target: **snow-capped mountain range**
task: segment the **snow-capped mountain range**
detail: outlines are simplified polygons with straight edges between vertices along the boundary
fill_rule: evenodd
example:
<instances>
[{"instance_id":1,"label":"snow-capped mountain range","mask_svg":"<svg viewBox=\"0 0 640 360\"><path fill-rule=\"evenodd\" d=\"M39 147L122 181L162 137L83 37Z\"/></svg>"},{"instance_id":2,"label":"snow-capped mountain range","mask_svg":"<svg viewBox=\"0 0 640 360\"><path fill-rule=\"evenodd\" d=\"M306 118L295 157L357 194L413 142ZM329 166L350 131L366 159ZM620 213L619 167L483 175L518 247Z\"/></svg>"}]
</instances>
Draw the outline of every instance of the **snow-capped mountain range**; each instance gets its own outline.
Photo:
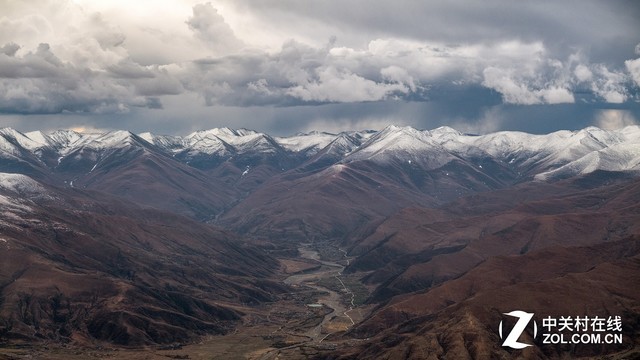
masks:
<instances>
[{"instance_id":1,"label":"snow-capped mountain range","mask_svg":"<svg viewBox=\"0 0 640 360\"><path fill-rule=\"evenodd\" d=\"M630 126L617 130L606 130L590 127L577 131L560 131L544 135L505 131L482 135L463 134L449 127L442 127L431 130L418 130L411 127L390 126L380 131L347 132L336 134L313 132L286 137L274 137L251 130L220 128L195 132L183 137L152 134L148 132L136 135L127 131L113 131L100 134L79 133L69 130L60 130L48 133L37 131L24 133L8 128L0 129L0 158L7 160L26 161L52 170L65 161L83 159L94 164L89 168L95 171L106 152L135 147L162 153L189 165L195 159L216 159L215 165L247 155L274 156L295 158L290 167L324 156L331 156L331 163L347 164L364 160L381 163L397 161L418 164L426 170L437 169L454 160L477 162L481 159L491 158L525 177L534 177L539 180L549 180L589 173L596 170L619 171L640 171L640 126Z\"/></svg>"},{"instance_id":2,"label":"snow-capped mountain range","mask_svg":"<svg viewBox=\"0 0 640 360\"><path fill-rule=\"evenodd\" d=\"M344 273L374 289L366 302L379 305L356 329L392 329L388 321L401 321L414 312L419 315L400 325L410 334L416 319L435 319L428 325L447 330L452 319L467 317L466 303L484 309L495 309L495 286L539 285L538 295L560 283L570 299L576 293L590 294L599 283L597 303L619 304L618 313L628 310L623 299L633 299L635 283L640 240L640 126L631 126L617 130L591 128L540 135L506 131L482 135L465 134L448 127L429 130L392 126L379 131L352 131L335 134L315 132L279 138L247 129L212 129L181 136L113 131L91 135L66 130L24 133L0 128L0 252L3 257L3 311L16 321L16 338L22 341L36 335L50 339L77 332L81 339L115 340L114 334L126 334L131 343L185 342L205 328L222 334L223 321L242 318L233 314L249 305L253 311L291 291L279 283L284 274L283 258L294 257L300 244L326 244L343 250L350 258ZM50 304L61 297L76 314L57 316ZM39 326L15 304L32 300ZM529 266L527 273L544 276L522 280L521 264ZM546 298L538 298L545 308L551 302ZM7 327L0 317L0 333ZM613 283L614 299L607 294Z\"/></svg>"}]
</instances>

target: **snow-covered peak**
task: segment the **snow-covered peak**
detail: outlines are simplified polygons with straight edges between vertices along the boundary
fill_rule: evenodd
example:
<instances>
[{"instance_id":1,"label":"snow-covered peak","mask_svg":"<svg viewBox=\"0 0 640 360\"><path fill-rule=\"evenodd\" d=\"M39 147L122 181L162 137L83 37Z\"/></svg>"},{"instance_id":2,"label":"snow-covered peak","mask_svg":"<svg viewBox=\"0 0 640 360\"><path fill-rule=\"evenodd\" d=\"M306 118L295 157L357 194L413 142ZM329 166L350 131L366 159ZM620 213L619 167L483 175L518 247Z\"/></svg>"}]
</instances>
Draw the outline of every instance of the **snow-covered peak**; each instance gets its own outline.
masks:
<instances>
[{"instance_id":1,"label":"snow-covered peak","mask_svg":"<svg viewBox=\"0 0 640 360\"><path fill-rule=\"evenodd\" d=\"M0 130L0 136L4 137L5 139L9 141L13 140L23 148L30 150L33 150L45 146L45 144L31 139L23 134L11 128L4 128Z\"/></svg>"},{"instance_id":2,"label":"snow-covered peak","mask_svg":"<svg viewBox=\"0 0 640 360\"><path fill-rule=\"evenodd\" d=\"M156 135L152 133L148 132L138 134L138 137L160 148L168 151L173 152L184 150L185 144L185 140L178 136L160 135Z\"/></svg>"},{"instance_id":3,"label":"snow-covered peak","mask_svg":"<svg viewBox=\"0 0 640 360\"><path fill-rule=\"evenodd\" d=\"M413 153L430 149L436 145L427 132L420 131L409 126L403 127L394 126L392 125L382 130L373 136L362 145L358 151L362 155L367 155L371 156L380 152L398 150L405 152Z\"/></svg>"},{"instance_id":4,"label":"snow-covered peak","mask_svg":"<svg viewBox=\"0 0 640 360\"><path fill-rule=\"evenodd\" d=\"M535 179L540 180L549 180L565 178L578 175L588 174L597 170L614 171L640 171L640 144L618 144L600 150L591 152L580 158L570 162L556 169L540 173L535 175Z\"/></svg>"},{"instance_id":5,"label":"snow-covered peak","mask_svg":"<svg viewBox=\"0 0 640 360\"><path fill-rule=\"evenodd\" d=\"M375 161L381 163L387 163L391 161L398 161L410 164L418 165L425 169L432 169L440 167L449 162L455 159L454 155L435 141L429 131L421 131L409 126L404 127L390 126L372 136L363 144L344 158L342 163L347 163L355 161L368 160Z\"/></svg>"},{"instance_id":6,"label":"snow-covered peak","mask_svg":"<svg viewBox=\"0 0 640 360\"><path fill-rule=\"evenodd\" d=\"M25 136L34 141L40 144L48 144L49 139L47 137L42 131L31 131L33 132L28 132L24 134Z\"/></svg>"},{"instance_id":7,"label":"snow-covered peak","mask_svg":"<svg viewBox=\"0 0 640 360\"><path fill-rule=\"evenodd\" d=\"M86 141L83 141L85 147L97 149L116 148L121 148L129 146L134 144L137 142L136 135L135 135L128 131L122 130L117 130L115 131L111 131L100 134L95 134L92 136L85 136Z\"/></svg>"},{"instance_id":8,"label":"snow-covered peak","mask_svg":"<svg viewBox=\"0 0 640 360\"><path fill-rule=\"evenodd\" d=\"M239 137L233 141L231 143L239 153L257 152L266 153L274 153L278 151L281 147L274 139L267 135L262 133L256 133L252 134L249 134Z\"/></svg>"},{"instance_id":9,"label":"snow-covered peak","mask_svg":"<svg viewBox=\"0 0 640 360\"><path fill-rule=\"evenodd\" d=\"M44 144L57 150L63 152L67 149L75 144L80 141L84 136L72 130L58 130L48 133L44 133L40 131L35 131L24 134L31 139L37 142Z\"/></svg>"},{"instance_id":10,"label":"snow-covered peak","mask_svg":"<svg viewBox=\"0 0 640 360\"><path fill-rule=\"evenodd\" d=\"M356 150L361 144L362 141L347 133L341 133L329 144L322 151L325 153L333 155L344 155Z\"/></svg>"},{"instance_id":11,"label":"snow-covered peak","mask_svg":"<svg viewBox=\"0 0 640 360\"><path fill-rule=\"evenodd\" d=\"M450 127L446 126L442 126L427 132L438 144L443 145L449 143L446 147L451 150L455 150L460 149L461 140L465 135L458 131Z\"/></svg>"},{"instance_id":12,"label":"snow-covered peak","mask_svg":"<svg viewBox=\"0 0 640 360\"><path fill-rule=\"evenodd\" d=\"M464 135L460 132L450 127L446 126L442 126L435 129L429 131L430 134L435 137L456 137Z\"/></svg>"},{"instance_id":13,"label":"snow-covered peak","mask_svg":"<svg viewBox=\"0 0 640 360\"><path fill-rule=\"evenodd\" d=\"M226 128L216 128L208 130L203 130L192 133L185 137L185 144L192 148L188 150L199 151L209 153L218 152L229 148L230 146L240 153L250 151L258 151L273 152L275 143L269 136L252 130L244 129L236 130L224 127Z\"/></svg>"},{"instance_id":14,"label":"snow-covered peak","mask_svg":"<svg viewBox=\"0 0 640 360\"><path fill-rule=\"evenodd\" d=\"M255 131L246 129L231 129L227 127L217 128L206 130L202 130L194 132L185 137L188 139L194 139L211 138L212 135L217 137L222 140L231 144L232 143L236 142L237 138L239 138L259 134Z\"/></svg>"},{"instance_id":15,"label":"snow-covered peak","mask_svg":"<svg viewBox=\"0 0 640 360\"><path fill-rule=\"evenodd\" d=\"M212 155L213 154L218 154L220 155L229 153L228 149L230 146L224 141L212 132L202 132L195 133L185 138L183 142L186 151L190 154L194 155L200 153Z\"/></svg>"},{"instance_id":16,"label":"snow-covered peak","mask_svg":"<svg viewBox=\"0 0 640 360\"><path fill-rule=\"evenodd\" d=\"M2 153L6 153L16 156L14 155L19 155L20 152L18 147L12 143L11 139L8 139L4 137L4 136L0 136L0 155L2 155Z\"/></svg>"},{"instance_id":17,"label":"snow-covered peak","mask_svg":"<svg viewBox=\"0 0 640 360\"><path fill-rule=\"evenodd\" d=\"M228 132L223 130L215 128L217 129L203 130L199 130L192 133L186 136L185 139L200 139L209 137L209 138L214 136L217 137L222 133L226 133Z\"/></svg>"},{"instance_id":18,"label":"snow-covered peak","mask_svg":"<svg viewBox=\"0 0 640 360\"><path fill-rule=\"evenodd\" d=\"M528 148L535 136L530 134L519 132L504 131L478 136L460 136L456 138L456 140L469 146L474 146L483 150L488 154L499 158L506 157L516 152L524 150Z\"/></svg>"},{"instance_id":19,"label":"snow-covered peak","mask_svg":"<svg viewBox=\"0 0 640 360\"><path fill-rule=\"evenodd\" d=\"M73 144L83 138L84 136L72 130L58 130L48 134L47 136L50 140L60 144L69 145Z\"/></svg>"},{"instance_id":20,"label":"snow-covered peak","mask_svg":"<svg viewBox=\"0 0 640 360\"><path fill-rule=\"evenodd\" d=\"M640 149L640 126L629 126L616 130L606 130L594 127L573 131L565 130L542 135L513 131L504 131L481 135L464 134L450 127L444 126L428 131L406 126L391 125L379 131L353 131L334 134L317 131L276 138L253 130L222 128L198 131L183 137L179 136L158 135L148 132L135 135L127 131L112 131L100 134L87 134L66 130L51 132L34 131L24 134L10 128L0 129L0 155L5 159L18 159L29 161L39 167L53 167L67 161L86 160L96 161L105 155L104 150L153 145L156 149L187 163L197 157L200 162L216 158L212 163L217 164L221 160L235 158L250 154L281 154L287 156L297 153L294 160L306 161L314 157L322 167L330 162L346 164L353 161L368 160L380 162L391 161L419 165L424 169L435 168L455 159L474 162L482 158L501 163L516 172L528 177L540 174L539 179L584 174L595 170L625 171L636 170L640 167L636 149Z\"/></svg>"},{"instance_id":21,"label":"snow-covered peak","mask_svg":"<svg viewBox=\"0 0 640 360\"><path fill-rule=\"evenodd\" d=\"M239 136L245 136L255 134L259 134L256 131L244 128L242 128L232 131L233 132Z\"/></svg>"},{"instance_id":22,"label":"snow-covered peak","mask_svg":"<svg viewBox=\"0 0 640 360\"><path fill-rule=\"evenodd\" d=\"M19 157L27 153L32 153L35 157L39 157L43 154L43 149L48 148L62 155L67 153L72 148L79 143L83 136L71 130L60 130L49 133L45 133L41 131L34 131L23 134L13 129L8 128L0 129L0 151Z\"/></svg>"},{"instance_id":23,"label":"snow-covered peak","mask_svg":"<svg viewBox=\"0 0 640 360\"><path fill-rule=\"evenodd\" d=\"M638 125L630 125L618 130L618 133L625 137L625 139L629 140L640 141L640 126Z\"/></svg>"},{"instance_id":24,"label":"snow-covered peak","mask_svg":"<svg viewBox=\"0 0 640 360\"><path fill-rule=\"evenodd\" d=\"M150 132L144 132L137 135L139 136L139 137L152 144L155 144L155 139L158 137Z\"/></svg>"},{"instance_id":25,"label":"snow-covered peak","mask_svg":"<svg viewBox=\"0 0 640 360\"><path fill-rule=\"evenodd\" d=\"M335 139L336 139L337 135L324 132L313 131L313 132L299 134L289 137L278 137L274 139L285 149L296 152L305 151L311 154L315 154L321 149L325 147Z\"/></svg>"},{"instance_id":26,"label":"snow-covered peak","mask_svg":"<svg viewBox=\"0 0 640 360\"><path fill-rule=\"evenodd\" d=\"M577 132L576 136L583 138L583 144L587 145L587 140L589 145L598 146L607 146L619 143L623 141L623 137L614 131L608 131L595 127L588 127Z\"/></svg>"}]
</instances>

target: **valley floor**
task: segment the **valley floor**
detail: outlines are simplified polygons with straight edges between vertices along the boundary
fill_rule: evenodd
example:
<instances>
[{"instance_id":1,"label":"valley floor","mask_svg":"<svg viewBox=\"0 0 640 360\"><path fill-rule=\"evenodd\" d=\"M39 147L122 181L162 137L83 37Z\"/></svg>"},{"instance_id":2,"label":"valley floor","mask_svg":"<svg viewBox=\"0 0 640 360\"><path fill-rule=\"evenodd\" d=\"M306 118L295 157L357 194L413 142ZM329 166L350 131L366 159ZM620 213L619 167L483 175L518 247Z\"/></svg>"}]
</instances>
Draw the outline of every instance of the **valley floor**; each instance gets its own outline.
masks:
<instances>
[{"instance_id":1,"label":"valley floor","mask_svg":"<svg viewBox=\"0 0 640 360\"><path fill-rule=\"evenodd\" d=\"M80 348L58 344L0 347L0 360L29 359L130 359L135 360L150 359L253 359L258 360L285 359L305 359L340 347L356 345L357 340L342 340L338 335L343 333L366 316L370 307L356 304L366 289L355 281L353 275L346 276L341 273L350 260L339 248L319 249L310 244L305 244L298 249L301 257L294 259L281 259L286 277L282 280L295 291L281 296L277 302L253 309L233 333L222 336L208 336L194 344L132 349L96 346ZM354 292L349 286L357 287Z\"/></svg>"}]
</instances>

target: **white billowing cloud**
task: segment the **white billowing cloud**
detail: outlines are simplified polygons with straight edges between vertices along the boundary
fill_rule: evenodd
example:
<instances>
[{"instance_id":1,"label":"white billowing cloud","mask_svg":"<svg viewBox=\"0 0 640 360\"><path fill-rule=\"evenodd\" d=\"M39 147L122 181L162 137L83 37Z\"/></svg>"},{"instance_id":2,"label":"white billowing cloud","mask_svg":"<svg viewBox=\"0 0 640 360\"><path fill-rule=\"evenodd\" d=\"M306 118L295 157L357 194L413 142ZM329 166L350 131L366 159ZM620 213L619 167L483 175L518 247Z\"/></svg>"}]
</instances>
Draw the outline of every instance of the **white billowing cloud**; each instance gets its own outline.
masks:
<instances>
[{"instance_id":1,"label":"white billowing cloud","mask_svg":"<svg viewBox=\"0 0 640 360\"><path fill-rule=\"evenodd\" d=\"M545 87L537 88L537 79L522 77L520 72L512 69L501 69L494 67L489 67L483 70L484 79L482 84L487 87L495 90L500 93L506 103L529 105L546 103L548 104L571 103L575 102L572 92L565 87L561 86L552 85Z\"/></svg>"},{"instance_id":2,"label":"white billowing cloud","mask_svg":"<svg viewBox=\"0 0 640 360\"><path fill-rule=\"evenodd\" d=\"M99 36L94 33L103 33L107 29L112 33L118 33L123 35L122 49L127 50L125 55L141 65L167 65L191 60L209 55L213 49L209 46L203 46L203 41L187 23L194 15L193 7L201 1L197 0L168 0L164 1L146 0L112 0L106 1L84 0L73 0L82 10L81 19L77 21L70 21L68 15L64 18L71 26L87 33L82 35L89 38ZM50 0L50 2L60 4L65 0ZM95 17L102 18L101 22L94 22ZM50 39L48 43L57 44L55 39ZM59 43L67 42L61 39ZM58 27L64 27L56 23ZM69 14L69 10L64 13Z\"/></svg>"},{"instance_id":3,"label":"white billowing cloud","mask_svg":"<svg viewBox=\"0 0 640 360\"><path fill-rule=\"evenodd\" d=\"M396 65L392 65L381 69L380 72L384 80L394 82L408 86L411 91L414 92L416 91L416 85L413 77L409 74L407 70Z\"/></svg>"},{"instance_id":4,"label":"white billowing cloud","mask_svg":"<svg viewBox=\"0 0 640 360\"><path fill-rule=\"evenodd\" d=\"M591 84L591 88L593 92L604 99L607 103L623 103L627 98L626 84L627 80L626 76L621 72L609 70L605 65L599 64L594 66L596 77Z\"/></svg>"},{"instance_id":5,"label":"white billowing cloud","mask_svg":"<svg viewBox=\"0 0 640 360\"><path fill-rule=\"evenodd\" d=\"M52 37L54 32L52 24L42 14L31 14L15 18L11 18L4 16L0 18L0 43L5 43L14 42L31 48L37 45L38 41L33 39L48 39Z\"/></svg>"},{"instance_id":6,"label":"white billowing cloud","mask_svg":"<svg viewBox=\"0 0 640 360\"><path fill-rule=\"evenodd\" d=\"M564 62L550 58L542 43L523 43L516 41L487 45L478 44L452 46L394 39L375 39L362 49L335 46L333 42L321 48L316 48L294 41L287 41L278 53L268 54L258 51L239 53L235 55L201 61L195 66L182 67L182 78L190 90L202 92L206 86L224 81L229 85L229 91L222 94L225 98L216 102L230 105L275 103L286 104L305 102L345 102L374 101L397 97L428 98L430 85L441 84L448 86L464 84L480 84L501 93L505 102L518 104L573 103L571 61Z\"/></svg>"},{"instance_id":7,"label":"white billowing cloud","mask_svg":"<svg viewBox=\"0 0 640 360\"><path fill-rule=\"evenodd\" d=\"M42 43L33 51L27 52L20 56L11 51L12 56L0 53L0 109L21 113L49 113L72 112L121 113L128 112L130 107L146 107L157 108L162 106L154 96L180 93L181 84L169 76L167 72L158 67L148 68L122 61L107 68L92 69L59 59L49 44Z\"/></svg>"},{"instance_id":8,"label":"white billowing cloud","mask_svg":"<svg viewBox=\"0 0 640 360\"><path fill-rule=\"evenodd\" d=\"M216 54L233 52L238 50L243 46L242 42L236 37L232 29L225 21L225 20L209 2L205 4L198 4L193 7L193 16L188 19L186 23L195 33L197 37L204 41L210 48L214 50Z\"/></svg>"},{"instance_id":9,"label":"white billowing cloud","mask_svg":"<svg viewBox=\"0 0 640 360\"><path fill-rule=\"evenodd\" d=\"M551 87L539 90L538 93L541 96L545 103L551 104L570 103L574 103L575 99L572 93L568 89L560 87Z\"/></svg>"},{"instance_id":10,"label":"white billowing cloud","mask_svg":"<svg viewBox=\"0 0 640 360\"><path fill-rule=\"evenodd\" d=\"M571 103L576 102L573 93L576 89L588 89L595 95L607 103L624 103L629 97L629 89L634 81L639 84L636 80L640 75L640 61L630 60L625 61L626 70L631 76L627 75L623 69L612 69L604 64L590 63L577 53L570 56L564 61L549 57L543 48L537 52L523 53L524 57L505 62L506 56L496 61L501 66L491 65L482 71L483 77L482 85L495 90L502 95L504 102L518 104L548 104Z\"/></svg>"},{"instance_id":11,"label":"white billowing cloud","mask_svg":"<svg viewBox=\"0 0 640 360\"><path fill-rule=\"evenodd\" d=\"M126 56L126 50L121 46L126 36L117 28L107 23L99 13L87 13L79 6L69 1L55 1L35 0L31 2L24 2L10 1L3 4L4 16L0 18L0 44L14 43L21 47L15 55L19 56L37 49L40 44L49 44L61 61L71 63L78 67L86 67L97 70Z\"/></svg>"},{"instance_id":12,"label":"white billowing cloud","mask_svg":"<svg viewBox=\"0 0 640 360\"><path fill-rule=\"evenodd\" d=\"M534 104L538 104L542 102L540 97L525 84L515 79L515 71L501 69L494 67L487 67L483 72L484 80L482 84L486 87L493 89L502 94L503 100L508 103L529 105Z\"/></svg>"},{"instance_id":13,"label":"white billowing cloud","mask_svg":"<svg viewBox=\"0 0 640 360\"><path fill-rule=\"evenodd\" d=\"M636 85L640 87L640 58L638 59L625 61L625 65L628 72L630 73L632 78Z\"/></svg>"},{"instance_id":14,"label":"white billowing cloud","mask_svg":"<svg viewBox=\"0 0 640 360\"><path fill-rule=\"evenodd\" d=\"M589 81L593 78L593 74L589 68L583 64L579 64L574 70L574 74L576 78L579 82L585 82Z\"/></svg>"},{"instance_id":15,"label":"white billowing cloud","mask_svg":"<svg viewBox=\"0 0 640 360\"><path fill-rule=\"evenodd\" d=\"M606 130L614 130L637 124L637 121L633 115L628 111L624 110L610 109L605 110L601 110L597 113L595 121L596 126Z\"/></svg>"},{"instance_id":16,"label":"white billowing cloud","mask_svg":"<svg viewBox=\"0 0 640 360\"><path fill-rule=\"evenodd\" d=\"M99 13L88 14L72 2L48 1L37 1L29 6L22 2L13 2L3 5L3 10L14 17L0 17L0 41L6 42L0 53L0 110L5 112L32 113L88 112L99 113L127 113L130 107L160 107L158 99L146 95L154 95L159 92L137 91L142 84L139 76L132 76L132 69L147 73L146 77L153 78L158 71L146 71L140 65L130 62L123 67L128 58L127 50L123 45L126 36L105 21ZM123 72L117 74L119 66ZM149 83L153 80L141 80Z\"/></svg>"},{"instance_id":17,"label":"white billowing cloud","mask_svg":"<svg viewBox=\"0 0 640 360\"><path fill-rule=\"evenodd\" d=\"M287 92L287 94L305 101L332 102L354 102L383 100L388 96L396 92L405 94L409 91L403 84L397 84L379 83L347 71L341 71L333 67L319 69L317 76L317 80L311 81L291 87Z\"/></svg>"}]
</instances>

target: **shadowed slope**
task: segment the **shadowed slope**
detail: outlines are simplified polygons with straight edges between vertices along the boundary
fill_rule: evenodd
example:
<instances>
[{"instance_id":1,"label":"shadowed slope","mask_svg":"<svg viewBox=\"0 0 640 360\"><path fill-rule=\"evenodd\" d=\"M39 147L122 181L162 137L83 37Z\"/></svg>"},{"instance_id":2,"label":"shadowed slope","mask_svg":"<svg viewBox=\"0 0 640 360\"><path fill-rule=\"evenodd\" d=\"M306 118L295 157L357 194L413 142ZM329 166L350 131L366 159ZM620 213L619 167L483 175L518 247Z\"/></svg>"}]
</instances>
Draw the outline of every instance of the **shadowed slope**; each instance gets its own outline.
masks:
<instances>
[{"instance_id":1,"label":"shadowed slope","mask_svg":"<svg viewBox=\"0 0 640 360\"><path fill-rule=\"evenodd\" d=\"M268 279L278 264L260 249L245 243L231 234L177 215L141 208L127 202L96 193L89 194L74 190L61 191L40 185L38 189L25 191L4 191L3 200L9 204L1 217L2 237L0 248L3 260L0 266L0 333L3 337L28 340L49 339L84 341L90 339L104 340L124 345L135 345L186 341L204 333L225 333L241 318L243 307L271 300L274 293L281 291L281 286Z\"/></svg>"}]
</instances>

